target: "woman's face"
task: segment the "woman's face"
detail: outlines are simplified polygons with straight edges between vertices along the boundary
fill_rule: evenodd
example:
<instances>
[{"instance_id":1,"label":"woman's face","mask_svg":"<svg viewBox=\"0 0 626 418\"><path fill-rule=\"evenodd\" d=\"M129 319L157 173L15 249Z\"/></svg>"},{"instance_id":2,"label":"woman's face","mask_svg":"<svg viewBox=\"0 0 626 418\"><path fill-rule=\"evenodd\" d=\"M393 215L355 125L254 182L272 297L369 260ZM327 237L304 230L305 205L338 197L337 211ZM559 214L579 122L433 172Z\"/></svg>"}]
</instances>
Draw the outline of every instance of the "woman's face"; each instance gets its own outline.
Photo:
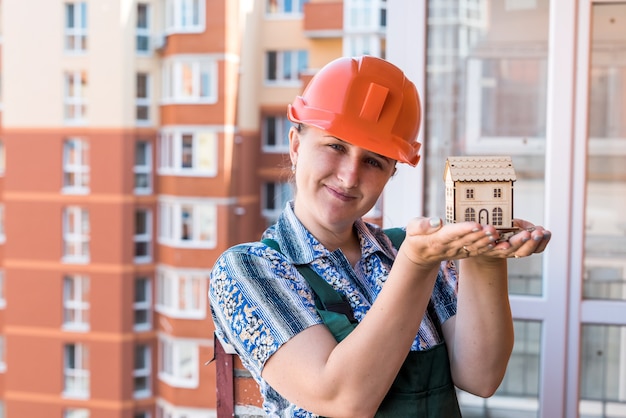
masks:
<instances>
[{"instance_id":1,"label":"woman's face","mask_svg":"<svg viewBox=\"0 0 626 418\"><path fill-rule=\"evenodd\" d=\"M327 229L341 231L342 228L351 228L354 221L368 212L376 202L388 180L394 174L396 161L343 141L318 128L305 125L299 133L294 127L290 131L290 155L292 163L296 166L295 177L296 184L295 211L300 220L309 228L313 227L312 222Z\"/></svg>"}]
</instances>

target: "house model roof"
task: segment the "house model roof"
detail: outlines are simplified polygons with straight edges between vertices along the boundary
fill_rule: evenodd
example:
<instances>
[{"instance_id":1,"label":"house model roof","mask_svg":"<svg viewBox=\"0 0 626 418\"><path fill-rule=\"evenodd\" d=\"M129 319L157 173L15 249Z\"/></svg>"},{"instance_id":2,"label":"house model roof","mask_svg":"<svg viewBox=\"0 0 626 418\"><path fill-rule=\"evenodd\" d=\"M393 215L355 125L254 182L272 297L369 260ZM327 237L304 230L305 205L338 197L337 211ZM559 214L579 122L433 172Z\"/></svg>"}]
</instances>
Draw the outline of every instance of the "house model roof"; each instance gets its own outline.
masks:
<instances>
[{"instance_id":1,"label":"house model roof","mask_svg":"<svg viewBox=\"0 0 626 418\"><path fill-rule=\"evenodd\" d=\"M516 181L516 176L511 157L507 156L457 156L453 157L448 157L446 163L446 169L444 173L449 173L453 181L469 181L473 182L490 181Z\"/></svg>"}]
</instances>

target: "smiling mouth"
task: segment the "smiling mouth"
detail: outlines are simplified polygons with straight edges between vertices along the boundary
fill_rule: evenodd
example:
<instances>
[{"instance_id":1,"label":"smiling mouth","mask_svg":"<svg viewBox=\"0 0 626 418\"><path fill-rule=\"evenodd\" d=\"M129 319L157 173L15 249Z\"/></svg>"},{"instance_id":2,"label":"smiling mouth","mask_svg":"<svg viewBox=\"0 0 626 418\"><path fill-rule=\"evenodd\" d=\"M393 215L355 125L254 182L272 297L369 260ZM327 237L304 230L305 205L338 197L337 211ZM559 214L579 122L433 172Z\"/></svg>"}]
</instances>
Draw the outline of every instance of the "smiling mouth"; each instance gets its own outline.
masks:
<instances>
[{"instance_id":1,"label":"smiling mouth","mask_svg":"<svg viewBox=\"0 0 626 418\"><path fill-rule=\"evenodd\" d=\"M329 186L326 186L327 190L334 196L339 199L343 201L348 201L353 200L356 198L355 197L349 194L348 194Z\"/></svg>"}]
</instances>

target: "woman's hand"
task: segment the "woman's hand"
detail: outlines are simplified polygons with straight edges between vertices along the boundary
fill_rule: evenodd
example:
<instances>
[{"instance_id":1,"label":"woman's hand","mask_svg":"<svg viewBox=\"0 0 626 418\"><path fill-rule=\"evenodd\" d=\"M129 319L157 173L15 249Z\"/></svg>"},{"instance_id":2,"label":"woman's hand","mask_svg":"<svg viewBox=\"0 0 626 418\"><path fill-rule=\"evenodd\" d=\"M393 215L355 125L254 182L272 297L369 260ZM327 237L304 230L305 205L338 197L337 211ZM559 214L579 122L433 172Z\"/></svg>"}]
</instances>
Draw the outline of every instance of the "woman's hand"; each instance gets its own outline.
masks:
<instances>
[{"instance_id":1,"label":"woman's hand","mask_svg":"<svg viewBox=\"0 0 626 418\"><path fill-rule=\"evenodd\" d=\"M469 245L466 246L469 257L478 256L496 258L508 258L513 257L517 258L524 257L537 253L543 252L551 239L551 232L540 226L521 219L514 219L514 225L519 231L514 231L513 235L507 238L500 234L492 247L486 249Z\"/></svg>"},{"instance_id":2,"label":"woman's hand","mask_svg":"<svg viewBox=\"0 0 626 418\"><path fill-rule=\"evenodd\" d=\"M514 226L520 230L505 241L501 235L493 225L482 225L476 222L463 222L444 225L440 218L414 218L408 224L406 229L407 235L401 248L406 257L419 266L432 266L445 260L456 259L462 259L478 256L492 258L498 258L523 257L544 251L551 237L551 233L542 227L520 219L514 219Z\"/></svg>"},{"instance_id":3,"label":"woman's hand","mask_svg":"<svg viewBox=\"0 0 626 418\"><path fill-rule=\"evenodd\" d=\"M499 234L493 226L480 224L475 222L466 222L443 225L440 218L414 218L408 224L406 230L406 238L401 248L406 257L418 266L431 266L436 265L445 260L466 258L471 255L481 254L494 249L499 238Z\"/></svg>"}]
</instances>

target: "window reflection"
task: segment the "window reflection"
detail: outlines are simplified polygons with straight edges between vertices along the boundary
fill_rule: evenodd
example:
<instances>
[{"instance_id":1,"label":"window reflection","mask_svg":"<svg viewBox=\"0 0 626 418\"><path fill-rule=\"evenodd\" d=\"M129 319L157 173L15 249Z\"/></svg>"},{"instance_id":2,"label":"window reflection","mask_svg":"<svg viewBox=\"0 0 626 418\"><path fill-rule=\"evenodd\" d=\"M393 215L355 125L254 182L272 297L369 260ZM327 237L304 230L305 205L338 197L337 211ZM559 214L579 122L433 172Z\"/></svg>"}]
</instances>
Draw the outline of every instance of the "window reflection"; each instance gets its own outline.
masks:
<instances>
[{"instance_id":1,"label":"window reflection","mask_svg":"<svg viewBox=\"0 0 626 418\"><path fill-rule=\"evenodd\" d=\"M626 326L587 325L582 328L581 368L580 391L580 418L613 417L626 417Z\"/></svg>"},{"instance_id":2,"label":"window reflection","mask_svg":"<svg viewBox=\"0 0 626 418\"><path fill-rule=\"evenodd\" d=\"M445 213L445 191L441 179L447 157L459 155L510 155L516 168L514 210L515 216L543 225L546 127L549 10L550 0L521 1L517 0L478 0L453 2L429 2L428 17L426 116L425 123L426 158L425 211L428 216L440 216ZM509 262L510 293L534 296L542 296L543 292L542 254ZM466 213L466 220L476 219L479 214ZM499 219L497 212L492 219Z\"/></svg>"},{"instance_id":3,"label":"window reflection","mask_svg":"<svg viewBox=\"0 0 626 418\"><path fill-rule=\"evenodd\" d=\"M626 223L623 214L626 203L626 103L626 51L623 46L626 35L626 24L622 18L626 15L626 4L596 4L592 9L591 61L589 72L589 114L585 236L585 250L583 284L583 298L590 299L626 300Z\"/></svg>"}]
</instances>

